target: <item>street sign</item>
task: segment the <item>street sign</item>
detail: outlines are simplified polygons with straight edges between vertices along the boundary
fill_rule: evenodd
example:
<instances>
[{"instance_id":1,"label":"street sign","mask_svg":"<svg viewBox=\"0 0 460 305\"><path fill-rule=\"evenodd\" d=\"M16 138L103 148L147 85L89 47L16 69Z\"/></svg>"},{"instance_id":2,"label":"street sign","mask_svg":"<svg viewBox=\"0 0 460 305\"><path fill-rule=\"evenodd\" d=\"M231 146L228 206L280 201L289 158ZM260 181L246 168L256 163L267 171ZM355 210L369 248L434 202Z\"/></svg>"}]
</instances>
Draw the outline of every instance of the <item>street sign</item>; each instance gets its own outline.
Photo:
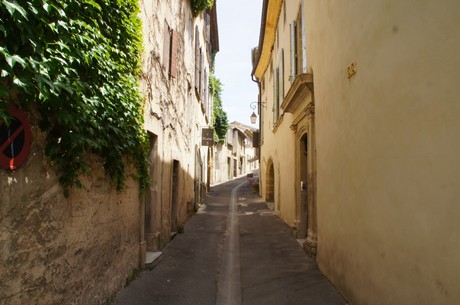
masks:
<instances>
[{"instance_id":1,"label":"street sign","mask_svg":"<svg viewBox=\"0 0 460 305\"><path fill-rule=\"evenodd\" d=\"M202 131L202 146L213 146L214 144L214 130L211 128L203 128Z\"/></svg>"},{"instance_id":2,"label":"street sign","mask_svg":"<svg viewBox=\"0 0 460 305\"><path fill-rule=\"evenodd\" d=\"M23 164L29 154L31 141L31 129L30 124L25 113L15 106L11 106L8 111L12 118L11 124L7 126L4 122L0 122L0 167L4 169L14 170L18 167Z\"/></svg>"}]
</instances>

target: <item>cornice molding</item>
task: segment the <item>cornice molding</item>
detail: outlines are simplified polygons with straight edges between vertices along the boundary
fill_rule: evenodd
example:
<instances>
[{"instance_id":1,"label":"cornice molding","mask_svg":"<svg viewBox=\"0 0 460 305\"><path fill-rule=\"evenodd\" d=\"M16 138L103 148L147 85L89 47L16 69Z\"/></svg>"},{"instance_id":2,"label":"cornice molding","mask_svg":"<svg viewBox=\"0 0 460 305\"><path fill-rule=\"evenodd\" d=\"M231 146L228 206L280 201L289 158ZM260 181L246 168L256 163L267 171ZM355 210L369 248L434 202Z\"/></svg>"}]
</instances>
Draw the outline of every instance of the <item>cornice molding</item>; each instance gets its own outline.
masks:
<instances>
[{"instance_id":1,"label":"cornice molding","mask_svg":"<svg viewBox=\"0 0 460 305\"><path fill-rule=\"evenodd\" d=\"M297 117L293 120L291 126L290 124L290 129L295 133L297 132L298 126L301 121L306 117L310 118L311 120L314 116L315 112L315 106L314 101L312 101L305 107Z\"/></svg>"},{"instance_id":2,"label":"cornice molding","mask_svg":"<svg viewBox=\"0 0 460 305\"><path fill-rule=\"evenodd\" d=\"M303 73L305 74L300 74L295 77L294 81L289 89L281 106L284 111L290 113L294 113L298 107L304 103L306 98L309 94L313 93L313 75L310 73Z\"/></svg>"}]
</instances>

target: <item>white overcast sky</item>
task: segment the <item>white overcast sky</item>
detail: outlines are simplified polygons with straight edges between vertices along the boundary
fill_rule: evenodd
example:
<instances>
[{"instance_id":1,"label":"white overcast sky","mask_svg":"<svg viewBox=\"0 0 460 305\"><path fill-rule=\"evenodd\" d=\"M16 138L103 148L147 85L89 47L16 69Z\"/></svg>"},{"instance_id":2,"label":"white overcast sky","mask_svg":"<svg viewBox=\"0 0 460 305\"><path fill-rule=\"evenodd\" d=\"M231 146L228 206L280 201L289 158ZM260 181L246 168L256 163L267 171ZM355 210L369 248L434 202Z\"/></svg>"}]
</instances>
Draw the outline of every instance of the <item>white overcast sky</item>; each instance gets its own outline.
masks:
<instances>
[{"instance_id":1,"label":"white overcast sky","mask_svg":"<svg viewBox=\"0 0 460 305\"><path fill-rule=\"evenodd\" d=\"M216 77L219 78L223 85L222 100L224 109L227 113L229 122L237 121L255 127L258 125L251 125L249 117L253 113L249 103L257 101L258 95L258 88L256 83L252 81L251 76L252 67L251 58L251 49L258 46L260 28L262 5L263 0L216 0L220 51L216 54L215 73Z\"/></svg>"}]
</instances>

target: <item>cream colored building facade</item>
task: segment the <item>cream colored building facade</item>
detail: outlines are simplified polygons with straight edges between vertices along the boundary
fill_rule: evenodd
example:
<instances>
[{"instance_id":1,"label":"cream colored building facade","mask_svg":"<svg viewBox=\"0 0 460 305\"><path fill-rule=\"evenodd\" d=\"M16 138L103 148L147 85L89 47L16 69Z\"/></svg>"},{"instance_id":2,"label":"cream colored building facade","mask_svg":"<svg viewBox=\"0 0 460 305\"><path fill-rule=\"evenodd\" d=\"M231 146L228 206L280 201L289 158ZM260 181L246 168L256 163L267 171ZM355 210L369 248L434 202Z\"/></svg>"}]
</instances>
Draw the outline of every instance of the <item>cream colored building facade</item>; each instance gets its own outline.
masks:
<instances>
[{"instance_id":1,"label":"cream colored building facade","mask_svg":"<svg viewBox=\"0 0 460 305\"><path fill-rule=\"evenodd\" d=\"M261 130L260 137L261 150L260 163L260 191L265 201L274 202L275 211L291 228L295 238L306 239L305 246L309 253L314 256L316 251L316 178L314 97L313 92L313 77L306 64L305 31L302 25L304 14L301 1L286 2L278 1L264 2L264 21L266 26L261 28L261 37L256 64L252 74L258 79L260 91L259 110Z\"/></svg>"},{"instance_id":2,"label":"cream colored building facade","mask_svg":"<svg viewBox=\"0 0 460 305\"><path fill-rule=\"evenodd\" d=\"M460 131L460 109L455 88L460 78L460 3L456 1L409 0L405 1L315 1L307 0L291 1L269 0L264 2L260 44L253 74L260 82L261 96L261 193L266 200L274 201L276 212L291 226L298 237L306 237L305 248L317 257L318 266L352 305L380 304L460 304L460 224L458 220L460 192L460 146L457 141Z\"/></svg>"}]
</instances>

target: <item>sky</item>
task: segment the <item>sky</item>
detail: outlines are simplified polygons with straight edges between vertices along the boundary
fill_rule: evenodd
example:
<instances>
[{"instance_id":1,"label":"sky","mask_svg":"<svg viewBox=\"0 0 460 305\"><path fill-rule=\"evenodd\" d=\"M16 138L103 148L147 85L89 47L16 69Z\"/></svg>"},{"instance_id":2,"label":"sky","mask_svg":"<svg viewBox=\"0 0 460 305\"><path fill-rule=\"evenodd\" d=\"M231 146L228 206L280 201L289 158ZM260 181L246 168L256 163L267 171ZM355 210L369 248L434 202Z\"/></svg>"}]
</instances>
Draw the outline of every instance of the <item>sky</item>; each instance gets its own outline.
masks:
<instances>
[{"instance_id":1,"label":"sky","mask_svg":"<svg viewBox=\"0 0 460 305\"><path fill-rule=\"evenodd\" d=\"M252 67L251 58L251 48L258 47L262 7L263 0L216 0L219 37L219 51L216 56L215 69L215 74L224 86L221 95L224 109L227 113L229 123L235 121L257 128L257 126L250 123L250 116L253 111L250 107L251 102L256 102L258 97L258 90L257 83L253 82L251 78Z\"/></svg>"}]
</instances>

